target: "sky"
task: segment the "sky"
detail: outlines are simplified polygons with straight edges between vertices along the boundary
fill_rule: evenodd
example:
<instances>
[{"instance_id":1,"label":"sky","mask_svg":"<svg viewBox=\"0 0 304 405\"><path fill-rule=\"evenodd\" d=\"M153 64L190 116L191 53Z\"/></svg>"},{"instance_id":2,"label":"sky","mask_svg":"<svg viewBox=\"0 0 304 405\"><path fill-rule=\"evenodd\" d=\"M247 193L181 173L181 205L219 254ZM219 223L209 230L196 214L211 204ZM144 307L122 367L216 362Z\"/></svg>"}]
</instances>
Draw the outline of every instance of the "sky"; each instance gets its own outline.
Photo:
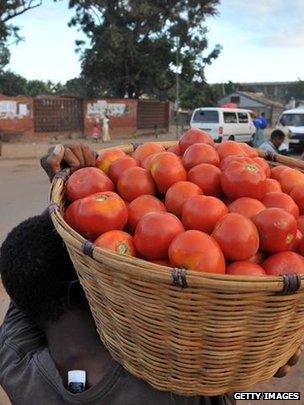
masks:
<instances>
[{"instance_id":1,"label":"sky","mask_svg":"<svg viewBox=\"0 0 304 405\"><path fill-rule=\"evenodd\" d=\"M303 22L304 6L304 0L257 0L253 2L249 0L222 0L222 4L218 8L218 15L206 20L209 31L208 35L210 51L216 43L223 46L223 51L217 60L205 70L208 83L232 81L236 82L289 81L303 79L304 57L304 26ZM24 41L15 46L11 46L11 59L9 69L29 79L51 80L55 82L63 82L79 75L80 71L79 55L75 53L75 39L84 39L84 35L75 28L70 28L66 25L73 15L73 11L68 9L68 0L62 0L56 3L51 0L44 0L43 5L16 18L13 22L21 28L20 33L24 37Z\"/></svg>"}]
</instances>

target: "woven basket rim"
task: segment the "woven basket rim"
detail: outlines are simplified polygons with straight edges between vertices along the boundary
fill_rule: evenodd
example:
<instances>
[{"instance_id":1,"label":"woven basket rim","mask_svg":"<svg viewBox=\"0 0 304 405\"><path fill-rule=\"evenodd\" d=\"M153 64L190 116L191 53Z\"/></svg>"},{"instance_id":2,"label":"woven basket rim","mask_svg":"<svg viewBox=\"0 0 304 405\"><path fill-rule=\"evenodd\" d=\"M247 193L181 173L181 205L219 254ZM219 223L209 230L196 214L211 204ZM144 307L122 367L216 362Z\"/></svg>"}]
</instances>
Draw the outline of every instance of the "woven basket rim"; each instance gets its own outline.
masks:
<instances>
[{"instance_id":1,"label":"woven basket rim","mask_svg":"<svg viewBox=\"0 0 304 405\"><path fill-rule=\"evenodd\" d=\"M235 276L224 274L205 273L191 270L186 270L186 279L188 287L208 288L214 290L259 292L264 291L283 293L285 286L284 276L267 276L261 277L239 276ZM115 264L115 270L118 276L131 276L136 279L149 282L150 281L172 285L172 273L174 269L156 264L137 258L120 255L114 252L97 247L93 245L90 253L91 257L101 263L109 259ZM65 222L60 209L63 197L64 185L64 180L59 176L55 176L52 183L49 195L50 209L50 214L53 221L61 231L61 236L66 234L69 235L69 244L76 250L81 251L85 254L83 248L87 240L75 231ZM138 145L134 144L124 144L102 149L103 151L118 148L123 150L127 153L133 152ZM299 170L304 170L304 162L291 158L287 158L292 161L290 166L295 167L299 164ZM175 145L177 141L167 141L165 142L156 142L166 148ZM304 290L304 275L300 275L301 285L298 291ZM55 193L58 188L63 188L57 199ZM260 157L265 157L264 151L259 151Z\"/></svg>"}]
</instances>

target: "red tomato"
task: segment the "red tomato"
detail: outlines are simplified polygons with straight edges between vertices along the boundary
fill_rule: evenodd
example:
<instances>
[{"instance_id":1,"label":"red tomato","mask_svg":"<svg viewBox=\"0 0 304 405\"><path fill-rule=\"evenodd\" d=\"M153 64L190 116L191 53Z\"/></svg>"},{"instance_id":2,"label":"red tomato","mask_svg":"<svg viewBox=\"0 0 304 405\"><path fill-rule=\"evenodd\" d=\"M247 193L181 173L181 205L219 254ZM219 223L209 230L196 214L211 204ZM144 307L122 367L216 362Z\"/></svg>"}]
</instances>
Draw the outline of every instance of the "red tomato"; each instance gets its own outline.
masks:
<instances>
[{"instance_id":1,"label":"red tomato","mask_svg":"<svg viewBox=\"0 0 304 405\"><path fill-rule=\"evenodd\" d=\"M215 166L219 166L220 160L218 154L214 148L209 145L205 144L193 144L186 150L182 158L183 164L187 171L196 166L202 163L207 163Z\"/></svg>"},{"instance_id":2,"label":"red tomato","mask_svg":"<svg viewBox=\"0 0 304 405\"><path fill-rule=\"evenodd\" d=\"M259 248L259 234L253 222L247 218L239 214L233 213L229 213L219 221L216 225L212 235L219 244L227 261L242 261L250 259L254 255L256 254Z\"/></svg>"},{"instance_id":3,"label":"red tomato","mask_svg":"<svg viewBox=\"0 0 304 405\"><path fill-rule=\"evenodd\" d=\"M164 152L165 148L161 145L155 142L149 142L141 145L137 147L133 154L133 158L142 163L145 158L150 155L155 153Z\"/></svg>"},{"instance_id":4,"label":"red tomato","mask_svg":"<svg viewBox=\"0 0 304 405\"><path fill-rule=\"evenodd\" d=\"M221 143L217 146L217 151L221 160L222 160L228 156L234 155L239 156L248 156L241 145L233 141L225 141Z\"/></svg>"},{"instance_id":5,"label":"red tomato","mask_svg":"<svg viewBox=\"0 0 304 405\"><path fill-rule=\"evenodd\" d=\"M255 163L247 163L236 160L230 163L222 174L221 177L221 185L224 192L230 200L235 200L241 197L247 197L254 198L259 200L263 198L266 192L266 176L264 171Z\"/></svg>"},{"instance_id":6,"label":"red tomato","mask_svg":"<svg viewBox=\"0 0 304 405\"><path fill-rule=\"evenodd\" d=\"M209 164L203 163L197 166L196 166L189 171L188 176L188 181L194 183L200 187L205 195L215 196L218 197L222 196L221 180L221 175L222 173L219 168Z\"/></svg>"},{"instance_id":7,"label":"red tomato","mask_svg":"<svg viewBox=\"0 0 304 405\"><path fill-rule=\"evenodd\" d=\"M112 182L103 172L96 168L92 167L87 167L78 170L71 175L67 182L66 187L66 196L70 202L80 199L99 192L108 191L114 191L114 186Z\"/></svg>"},{"instance_id":8,"label":"red tomato","mask_svg":"<svg viewBox=\"0 0 304 405\"><path fill-rule=\"evenodd\" d=\"M181 181L176 183L169 188L166 194L165 200L165 204L169 212L170 212L179 217L181 217L182 213L182 209L185 202L191 197L203 194L202 190L196 184L189 182L185 181Z\"/></svg>"},{"instance_id":9,"label":"red tomato","mask_svg":"<svg viewBox=\"0 0 304 405\"><path fill-rule=\"evenodd\" d=\"M128 228L133 234L140 219L145 215L152 212L166 212L166 208L164 204L159 200L155 197L150 195L142 195L131 202L128 207Z\"/></svg>"},{"instance_id":10,"label":"red tomato","mask_svg":"<svg viewBox=\"0 0 304 405\"><path fill-rule=\"evenodd\" d=\"M187 174L180 160L177 156L172 153L168 152L164 152L156 156L153 160L150 166L150 171L160 193L166 193L169 188L174 184L179 181L185 181L187 178Z\"/></svg>"},{"instance_id":11,"label":"red tomato","mask_svg":"<svg viewBox=\"0 0 304 405\"><path fill-rule=\"evenodd\" d=\"M223 254L217 242L210 236L202 232L194 230L190 230L179 235L174 239L169 248L169 257L171 262L174 266L197 271L210 273L225 274L225 262Z\"/></svg>"},{"instance_id":12,"label":"red tomato","mask_svg":"<svg viewBox=\"0 0 304 405\"><path fill-rule=\"evenodd\" d=\"M279 165L272 168L271 169L271 178L276 180L278 181L281 174L284 170L289 169L289 167L284 165Z\"/></svg>"},{"instance_id":13,"label":"red tomato","mask_svg":"<svg viewBox=\"0 0 304 405\"><path fill-rule=\"evenodd\" d=\"M110 166L114 161L122 157L124 157L127 155L120 149L111 149L109 150L101 150L98 157L96 161L96 167L103 171L107 174Z\"/></svg>"},{"instance_id":14,"label":"red tomato","mask_svg":"<svg viewBox=\"0 0 304 405\"><path fill-rule=\"evenodd\" d=\"M284 193L280 192L272 192L274 193L270 193L266 194L262 200L263 204L268 208L281 208L293 215L297 220L299 216L299 208L290 196Z\"/></svg>"},{"instance_id":15,"label":"red tomato","mask_svg":"<svg viewBox=\"0 0 304 405\"><path fill-rule=\"evenodd\" d=\"M263 267L268 275L274 276L278 276L290 273L304 274L304 258L298 254L293 252L282 252L270 256L263 264Z\"/></svg>"},{"instance_id":16,"label":"red tomato","mask_svg":"<svg viewBox=\"0 0 304 405\"><path fill-rule=\"evenodd\" d=\"M220 200L214 197L208 197L200 195L201 196L195 196L190 198L184 203L182 211L182 221L185 229L194 230L199 230L208 234L212 233L217 222L222 218L228 213L228 209L224 203Z\"/></svg>"},{"instance_id":17,"label":"red tomato","mask_svg":"<svg viewBox=\"0 0 304 405\"><path fill-rule=\"evenodd\" d=\"M222 160L221 161L220 166L219 166L222 171L226 171L225 170L231 162L236 161L242 162L250 164L253 164L254 162L252 158L245 156L238 156L232 155L226 157Z\"/></svg>"},{"instance_id":18,"label":"red tomato","mask_svg":"<svg viewBox=\"0 0 304 405\"><path fill-rule=\"evenodd\" d=\"M117 189L120 196L125 199L131 202L138 197L142 195L154 195L156 191L154 182L149 172L142 168L138 167L134 167L126 170L119 178L117 185Z\"/></svg>"},{"instance_id":19,"label":"red tomato","mask_svg":"<svg viewBox=\"0 0 304 405\"><path fill-rule=\"evenodd\" d=\"M77 224L77 215L79 203L80 200L77 200L70 204L65 211L64 215L64 219L67 224L77 232L79 233L79 230Z\"/></svg>"},{"instance_id":20,"label":"red tomato","mask_svg":"<svg viewBox=\"0 0 304 405\"><path fill-rule=\"evenodd\" d=\"M247 144L245 143L239 143L239 144L248 157L253 158L258 157L258 154L256 150Z\"/></svg>"},{"instance_id":21,"label":"red tomato","mask_svg":"<svg viewBox=\"0 0 304 405\"><path fill-rule=\"evenodd\" d=\"M267 178L270 178L271 174L271 169L269 165L264 158L257 157L253 159L265 172Z\"/></svg>"},{"instance_id":22,"label":"red tomato","mask_svg":"<svg viewBox=\"0 0 304 405\"><path fill-rule=\"evenodd\" d=\"M138 252L144 257L151 260L164 259L168 257L168 250L172 241L176 236L184 231L183 225L177 217L172 214L163 212L155 212L144 215L139 221L135 231L134 240L135 246Z\"/></svg>"},{"instance_id":23,"label":"red tomato","mask_svg":"<svg viewBox=\"0 0 304 405\"><path fill-rule=\"evenodd\" d=\"M265 261L266 257L266 253L264 252L258 251L255 255L250 258L249 261L257 264L261 264Z\"/></svg>"},{"instance_id":24,"label":"red tomato","mask_svg":"<svg viewBox=\"0 0 304 405\"><path fill-rule=\"evenodd\" d=\"M300 215L303 215L304 213L304 185L300 185L293 188L290 194L290 197L294 200L297 205L299 209Z\"/></svg>"},{"instance_id":25,"label":"red tomato","mask_svg":"<svg viewBox=\"0 0 304 405\"><path fill-rule=\"evenodd\" d=\"M210 146L214 146L214 142L210 134L199 129L195 129L193 128L184 133L180 140L179 144L180 150L180 154L183 155L186 150L192 145L198 143L209 144Z\"/></svg>"},{"instance_id":26,"label":"red tomato","mask_svg":"<svg viewBox=\"0 0 304 405\"><path fill-rule=\"evenodd\" d=\"M104 192L102 193L98 193L74 202L70 205L77 204L76 213L76 225L77 229L83 236L94 240L102 234L111 230L119 230L123 229L127 222L128 216L128 211L122 199L114 192Z\"/></svg>"},{"instance_id":27,"label":"red tomato","mask_svg":"<svg viewBox=\"0 0 304 405\"><path fill-rule=\"evenodd\" d=\"M147 170L150 171L150 167L153 160L155 156L159 155L159 153L154 153L150 155L143 159L142 163L141 161L141 166Z\"/></svg>"},{"instance_id":28,"label":"red tomato","mask_svg":"<svg viewBox=\"0 0 304 405\"><path fill-rule=\"evenodd\" d=\"M282 192L282 189L280 184L277 180L268 178L266 180L266 195L267 193L276 192Z\"/></svg>"},{"instance_id":29,"label":"red tomato","mask_svg":"<svg viewBox=\"0 0 304 405\"><path fill-rule=\"evenodd\" d=\"M290 247L290 250L297 252L299 247L300 247L303 237L303 236L302 232L298 229L297 231L296 238L295 237L294 241Z\"/></svg>"},{"instance_id":30,"label":"red tomato","mask_svg":"<svg viewBox=\"0 0 304 405\"><path fill-rule=\"evenodd\" d=\"M280 182L283 192L287 193L288 195L292 190L293 188L297 186L304 185L304 174L299 171L295 169L291 169L284 170L280 173L278 181Z\"/></svg>"},{"instance_id":31,"label":"red tomato","mask_svg":"<svg viewBox=\"0 0 304 405\"><path fill-rule=\"evenodd\" d=\"M255 263L248 261L241 261L239 262L235 262L231 264L227 267L226 273L229 275L242 276L266 276L266 273L264 269L259 265Z\"/></svg>"},{"instance_id":32,"label":"red tomato","mask_svg":"<svg viewBox=\"0 0 304 405\"><path fill-rule=\"evenodd\" d=\"M298 228L302 233L304 236L304 215L301 215L298 219Z\"/></svg>"},{"instance_id":33,"label":"red tomato","mask_svg":"<svg viewBox=\"0 0 304 405\"><path fill-rule=\"evenodd\" d=\"M108 174L109 178L113 181L114 184L117 184L119 178L122 173L126 170L132 167L137 167L138 165L137 161L133 158L129 156L124 156L126 157L120 158L118 159L111 164L109 168Z\"/></svg>"},{"instance_id":34,"label":"red tomato","mask_svg":"<svg viewBox=\"0 0 304 405\"><path fill-rule=\"evenodd\" d=\"M175 144L177 145L172 146L167 149L167 152L169 152L173 153L178 156L180 156L180 149L179 144Z\"/></svg>"},{"instance_id":35,"label":"red tomato","mask_svg":"<svg viewBox=\"0 0 304 405\"><path fill-rule=\"evenodd\" d=\"M122 255L132 256L135 257L136 253L132 236L125 232L117 230L113 230L105 233L95 240L94 244L100 248L110 250Z\"/></svg>"},{"instance_id":36,"label":"red tomato","mask_svg":"<svg viewBox=\"0 0 304 405\"><path fill-rule=\"evenodd\" d=\"M252 219L258 229L260 236L261 249L267 252L274 253L289 250L296 236L297 230L297 223L293 215L280 208L267 208Z\"/></svg>"},{"instance_id":37,"label":"red tomato","mask_svg":"<svg viewBox=\"0 0 304 405\"><path fill-rule=\"evenodd\" d=\"M259 200L251 198L245 197L243 197L236 200L232 203L229 206L229 212L233 213L237 213L242 215L250 219L266 208L264 204L262 204Z\"/></svg>"}]
</instances>

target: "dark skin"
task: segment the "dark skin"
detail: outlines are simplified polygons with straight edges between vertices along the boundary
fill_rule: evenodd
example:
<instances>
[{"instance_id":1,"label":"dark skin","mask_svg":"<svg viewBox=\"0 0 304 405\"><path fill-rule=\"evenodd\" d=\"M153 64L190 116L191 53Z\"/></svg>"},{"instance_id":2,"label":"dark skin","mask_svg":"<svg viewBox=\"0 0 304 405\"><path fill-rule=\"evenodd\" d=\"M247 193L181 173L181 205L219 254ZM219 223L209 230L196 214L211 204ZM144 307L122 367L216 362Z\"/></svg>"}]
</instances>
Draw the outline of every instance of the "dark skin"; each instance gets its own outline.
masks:
<instances>
[{"instance_id":1,"label":"dark skin","mask_svg":"<svg viewBox=\"0 0 304 405\"><path fill-rule=\"evenodd\" d=\"M284 141L284 138L282 137L272 137L271 140L274 145L278 148L281 146Z\"/></svg>"},{"instance_id":2,"label":"dark skin","mask_svg":"<svg viewBox=\"0 0 304 405\"><path fill-rule=\"evenodd\" d=\"M81 369L87 371L87 389L99 383L114 363L109 353L101 341L96 331L95 325L87 303L84 303L83 308L79 309L72 309L68 311L56 322L48 322L44 327L50 353L66 386L67 384L67 374L69 370ZM46 156L41 159L41 164L51 181L55 174L63 168L71 168L71 173L83 167L95 166L96 157L96 153L83 143L64 145L57 145L49 150ZM302 345L286 364L277 371L275 377L285 377L290 370L299 360L301 353L304 349L304 345Z\"/></svg>"}]
</instances>

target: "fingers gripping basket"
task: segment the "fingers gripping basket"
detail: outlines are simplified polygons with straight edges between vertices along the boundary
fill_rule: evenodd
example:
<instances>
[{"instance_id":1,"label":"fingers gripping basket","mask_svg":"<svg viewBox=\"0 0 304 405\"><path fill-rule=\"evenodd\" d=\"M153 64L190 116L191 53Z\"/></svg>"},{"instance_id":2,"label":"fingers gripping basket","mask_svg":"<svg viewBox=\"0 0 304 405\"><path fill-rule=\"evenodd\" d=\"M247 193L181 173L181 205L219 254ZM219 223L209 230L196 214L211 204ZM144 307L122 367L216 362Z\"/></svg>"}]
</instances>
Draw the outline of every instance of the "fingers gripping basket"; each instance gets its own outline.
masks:
<instances>
[{"instance_id":1,"label":"fingers gripping basket","mask_svg":"<svg viewBox=\"0 0 304 405\"><path fill-rule=\"evenodd\" d=\"M161 267L141 260L122 256L95 247L70 228L63 219L65 196L64 178L57 176L51 187L51 216L56 228L64 241L74 264L90 305L100 337L114 358L132 374L147 381L158 390L171 391L185 396L202 395L215 395L247 389L257 383L272 377L280 367L286 363L303 341L304 323L304 283L299 276L255 278L212 275ZM134 150L132 145L120 147L129 154ZM296 161L285 162L297 166Z\"/></svg>"}]
</instances>

